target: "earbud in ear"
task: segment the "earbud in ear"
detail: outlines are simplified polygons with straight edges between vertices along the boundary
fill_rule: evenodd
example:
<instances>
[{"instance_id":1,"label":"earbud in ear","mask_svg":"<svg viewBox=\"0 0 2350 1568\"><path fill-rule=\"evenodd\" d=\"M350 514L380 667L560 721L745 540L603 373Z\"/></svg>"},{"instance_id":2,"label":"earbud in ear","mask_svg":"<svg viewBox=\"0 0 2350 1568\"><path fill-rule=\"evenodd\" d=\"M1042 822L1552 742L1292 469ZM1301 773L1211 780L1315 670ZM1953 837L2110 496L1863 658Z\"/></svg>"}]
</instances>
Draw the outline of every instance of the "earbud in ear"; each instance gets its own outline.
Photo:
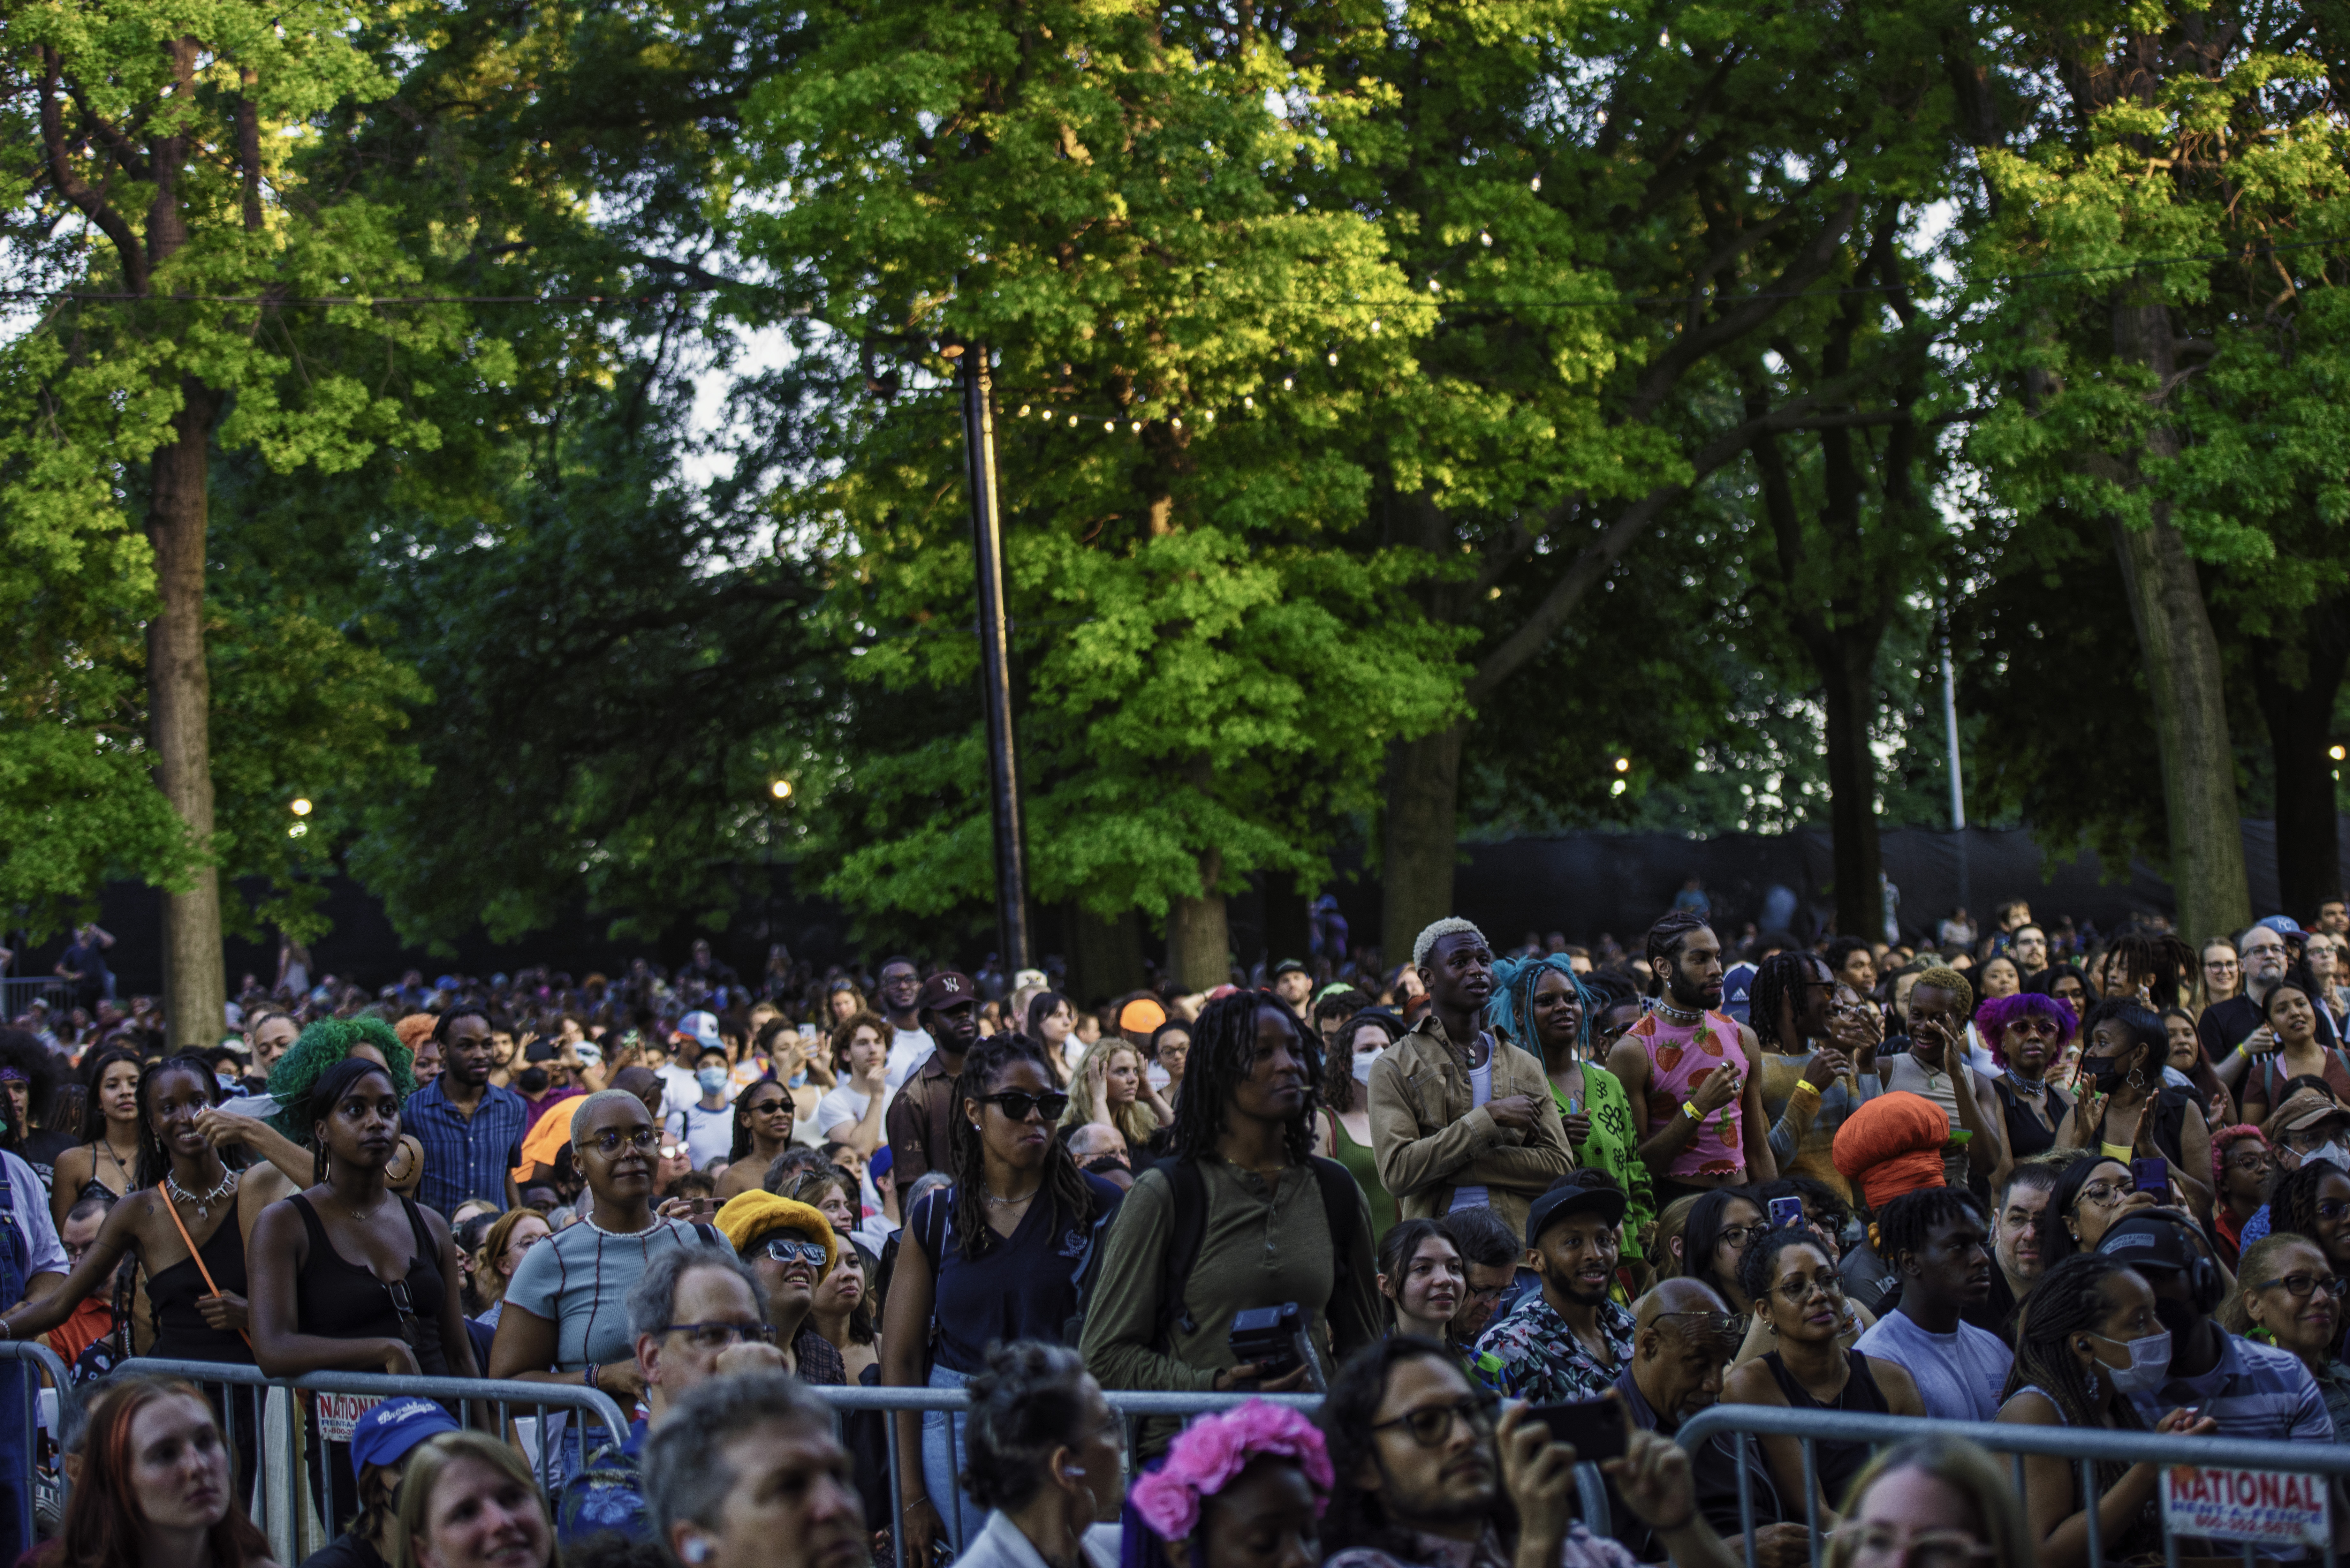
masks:
<instances>
[{"instance_id":1,"label":"earbud in ear","mask_svg":"<svg viewBox=\"0 0 2350 1568\"><path fill-rule=\"evenodd\" d=\"M1087 1473L1084 1468L1076 1466L1066 1467L1065 1473L1072 1477L1083 1477Z\"/></svg>"},{"instance_id":2,"label":"earbud in ear","mask_svg":"<svg viewBox=\"0 0 2350 1568\"><path fill-rule=\"evenodd\" d=\"M704 1539L698 1537L688 1540L683 1548L682 1554L684 1562L697 1565L707 1563L711 1556L710 1543Z\"/></svg>"}]
</instances>

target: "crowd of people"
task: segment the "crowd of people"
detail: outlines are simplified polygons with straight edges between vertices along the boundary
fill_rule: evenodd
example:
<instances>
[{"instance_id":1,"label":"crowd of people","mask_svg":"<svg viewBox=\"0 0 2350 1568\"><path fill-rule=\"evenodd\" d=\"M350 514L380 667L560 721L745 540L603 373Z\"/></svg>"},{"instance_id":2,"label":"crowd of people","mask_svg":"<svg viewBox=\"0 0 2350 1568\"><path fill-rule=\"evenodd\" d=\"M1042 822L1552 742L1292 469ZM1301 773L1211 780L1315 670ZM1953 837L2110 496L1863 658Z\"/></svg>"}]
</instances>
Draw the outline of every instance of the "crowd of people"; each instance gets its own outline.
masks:
<instances>
[{"instance_id":1,"label":"crowd of people","mask_svg":"<svg viewBox=\"0 0 2350 1568\"><path fill-rule=\"evenodd\" d=\"M1935 1544L1976 1562L2091 1568L2089 1513L2110 1555L2159 1549L2151 1465L2106 1466L2091 1498L2067 1460L2027 1459L2021 1480L1965 1443L1677 1444L1679 1428L1713 1405L2350 1443L2350 1058L2344 1055L2343 905L2192 949L2153 924L2070 951L2016 906L1941 950L1752 932L1728 951L1700 909L1676 907L1630 955L1533 940L1503 955L1467 919L1437 920L1384 976L1282 962L1199 996L1151 990L1081 1004L1041 972L978 977L893 957L870 976L777 969L748 987L702 947L675 973L410 980L372 999L330 983L242 999L236 1035L208 1050L169 1052L135 1007L102 1032L0 1031L0 1337L44 1339L71 1370L40 1450L0 1417L0 1531L68 1568L244 1567L290 1551L329 1568L884 1563L1378 1568L1729 1563L1748 1507L1765 1563L1807 1558L1816 1517L1842 1563L1906 1563ZM130 1360L462 1376L598 1389L629 1419L619 1435L556 1421L536 1435L537 1468L430 1398L321 1401L295 1418L303 1474L275 1475L250 1392L122 1369ZM1274 1402L1126 1425L1103 1391L1321 1395L1314 1418ZM832 1413L812 1388L959 1389L970 1412ZM321 1539L260 1536L246 1505L272 1487L307 1497ZM1606 1517L1585 1517L1571 1479L1577 1442L1607 1447ZM61 1518L40 1513L33 1482L54 1470L74 1482ZM0 1363L0 1416L27 1395L25 1363Z\"/></svg>"}]
</instances>

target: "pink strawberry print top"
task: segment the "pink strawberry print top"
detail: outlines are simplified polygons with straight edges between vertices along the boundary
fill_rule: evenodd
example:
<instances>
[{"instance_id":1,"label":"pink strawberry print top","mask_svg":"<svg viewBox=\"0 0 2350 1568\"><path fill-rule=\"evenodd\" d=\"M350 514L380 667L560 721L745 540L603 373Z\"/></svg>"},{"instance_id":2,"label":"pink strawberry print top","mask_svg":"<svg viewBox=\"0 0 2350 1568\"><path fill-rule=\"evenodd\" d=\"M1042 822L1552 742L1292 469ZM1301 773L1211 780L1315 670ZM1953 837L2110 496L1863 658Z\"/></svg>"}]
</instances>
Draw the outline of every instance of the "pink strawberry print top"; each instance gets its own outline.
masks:
<instances>
[{"instance_id":1,"label":"pink strawberry print top","mask_svg":"<svg viewBox=\"0 0 2350 1568\"><path fill-rule=\"evenodd\" d=\"M1742 1070L1745 1064L1735 1022L1723 1014L1709 1011L1698 1025L1671 1025L1659 1013L1650 1012L1627 1030L1624 1038L1638 1040L1649 1059L1649 1080L1647 1093L1648 1135L1652 1136L1682 1114L1681 1107L1715 1070ZM1740 1127L1741 1099L1735 1098L1700 1124L1694 1135L1675 1158L1669 1174L1673 1177L1734 1175L1746 1167Z\"/></svg>"}]
</instances>

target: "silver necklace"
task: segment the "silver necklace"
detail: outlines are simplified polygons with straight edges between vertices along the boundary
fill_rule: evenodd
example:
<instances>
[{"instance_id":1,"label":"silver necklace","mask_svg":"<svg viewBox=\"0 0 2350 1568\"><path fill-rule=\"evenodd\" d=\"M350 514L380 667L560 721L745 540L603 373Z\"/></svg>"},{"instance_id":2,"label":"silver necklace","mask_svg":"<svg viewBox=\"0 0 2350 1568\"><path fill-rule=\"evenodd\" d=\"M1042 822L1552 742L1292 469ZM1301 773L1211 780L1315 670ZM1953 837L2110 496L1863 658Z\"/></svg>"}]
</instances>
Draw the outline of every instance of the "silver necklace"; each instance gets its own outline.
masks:
<instances>
[{"instance_id":1,"label":"silver necklace","mask_svg":"<svg viewBox=\"0 0 2350 1568\"><path fill-rule=\"evenodd\" d=\"M220 1183L203 1193L192 1193L182 1188L168 1172L163 1182L169 1196L172 1200L192 1207L200 1219L209 1217L209 1204L231 1194L236 1188L239 1173L228 1170Z\"/></svg>"},{"instance_id":2,"label":"silver necklace","mask_svg":"<svg viewBox=\"0 0 2350 1568\"><path fill-rule=\"evenodd\" d=\"M1005 1197L1000 1198L991 1194L983 1194L983 1201L990 1206L1007 1206L1032 1201L1042 1187L1027 1194L1017 1198Z\"/></svg>"},{"instance_id":3,"label":"silver necklace","mask_svg":"<svg viewBox=\"0 0 2350 1568\"><path fill-rule=\"evenodd\" d=\"M1704 1015L1703 1010L1685 1011L1676 1008L1659 997L1652 1000L1652 1008L1669 1023L1677 1025L1694 1025L1702 1022Z\"/></svg>"}]
</instances>

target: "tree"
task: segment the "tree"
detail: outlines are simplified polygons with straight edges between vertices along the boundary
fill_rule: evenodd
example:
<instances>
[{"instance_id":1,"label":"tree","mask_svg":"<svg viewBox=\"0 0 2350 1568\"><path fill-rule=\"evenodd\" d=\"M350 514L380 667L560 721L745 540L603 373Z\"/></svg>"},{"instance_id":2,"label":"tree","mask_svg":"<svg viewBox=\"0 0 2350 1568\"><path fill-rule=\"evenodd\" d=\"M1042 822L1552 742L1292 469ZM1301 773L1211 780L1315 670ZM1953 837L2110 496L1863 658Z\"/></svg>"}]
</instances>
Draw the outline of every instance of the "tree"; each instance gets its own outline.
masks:
<instances>
[{"instance_id":1,"label":"tree","mask_svg":"<svg viewBox=\"0 0 2350 1568\"><path fill-rule=\"evenodd\" d=\"M810 316L796 346L839 374L827 479L787 499L788 525L823 542L840 566L825 614L852 649L868 711L972 688L972 566L950 381L956 357L989 345L1003 406L1002 454L1034 895L1108 918L1132 909L1166 920L1179 973L1200 987L1225 980L1231 957L1223 901L1259 868L1316 876L1339 815L1367 806L1384 741L1440 723L1458 696L1450 638L1427 628L1402 592L1428 566L1356 543L1373 485L1345 438L1406 389L1409 339L1423 329L1376 229L1357 213L1294 205L1265 172L1334 156L1326 137L1267 112L1266 96L1305 89L1264 51L1189 52L1178 14L1057 7L1015 17L886 4L811 13L816 45L759 93L750 119L775 212L745 223L752 255ZM827 888L858 908L938 920L989 901L992 876L975 703L857 767L837 795Z\"/></svg>"},{"instance_id":2,"label":"tree","mask_svg":"<svg viewBox=\"0 0 2350 1568\"><path fill-rule=\"evenodd\" d=\"M78 290L7 350L16 435L8 451L7 525L51 564L82 580L56 586L36 607L65 612L30 645L108 659L103 673L11 676L26 696L47 686L41 721L87 726L51 745L45 820L120 821L129 830L108 859L164 885L166 1006L176 1043L213 1039L224 1003L219 870L238 850L218 821L208 649L209 496L214 446L251 448L275 469L348 470L381 443L429 446L434 432L406 415L400 397L419 350L452 361L488 354L460 350L446 308L375 309L369 296L399 293L416 275L364 204L302 179L302 132L340 99L381 91L385 79L351 36L358 16L339 4L222 5L189 13L137 0L33 5L11 13L7 47L16 213L10 237L22 269ZM118 794L147 765L172 820ZM96 765L54 763L57 752L98 753ZM143 671L127 628L144 619ZM144 540L127 536L132 511L143 514Z\"/></svg>"},{"instance_id":3,"label":"tree","mask_svg":"<svg viewBox=\"0 0 2350 1568\"><path fill-rule=\"evenodd\" d=\"M2183 933L2194 940L2235 930L2249 919L2226 673L2209 583L2215 570L2256 580L2269 602L2290 613L2314 602L2341 551L2337 417L2320 405L2338 381L2339 311L2331 295L2345 224L2345 130L2318 60L2297 51L2325 27L2316 8L2180 5L2092 15L2066 5L2016 12L1964 62L1961 78L2002 73L2006 91L1969 116L1991 203L1970 264L1985 307L1971 364L2002 396L1971 447L2002 503L2020 519L2072 513L2107 530L2130 608L2161 771L2166 844ZM2280 548L2289 528L2313 527L2327 547L2313 561L2293 561Z\"/></svg>"}]
</instances>

